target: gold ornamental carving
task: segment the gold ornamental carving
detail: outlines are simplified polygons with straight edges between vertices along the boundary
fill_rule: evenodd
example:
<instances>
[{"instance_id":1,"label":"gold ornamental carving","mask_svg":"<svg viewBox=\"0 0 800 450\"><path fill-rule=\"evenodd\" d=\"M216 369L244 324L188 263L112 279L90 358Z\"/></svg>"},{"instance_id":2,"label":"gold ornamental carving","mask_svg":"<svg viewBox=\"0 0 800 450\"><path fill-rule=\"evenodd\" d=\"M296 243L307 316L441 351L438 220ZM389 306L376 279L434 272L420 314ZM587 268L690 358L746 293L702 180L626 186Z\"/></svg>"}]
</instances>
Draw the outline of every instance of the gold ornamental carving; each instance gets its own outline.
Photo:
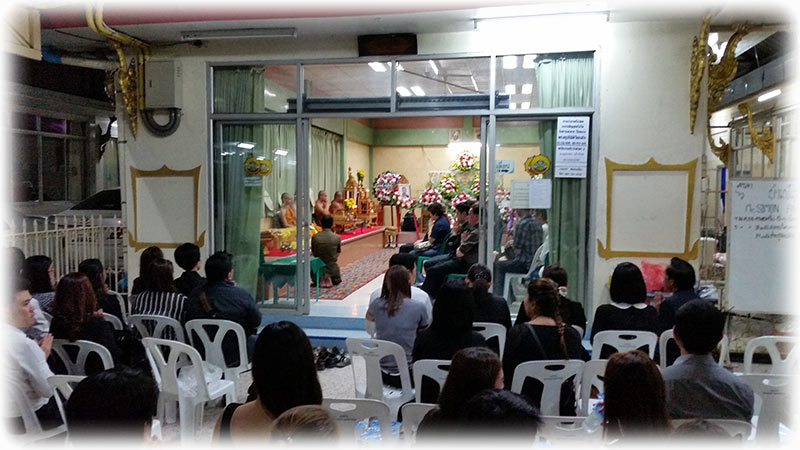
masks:
<instances>
[{"instance_id":1,"label":"gold ornamental carving","mask_svg":"<svg viewBox=\"0 0 800 450\"><path fill-rule=\"evenodd\" d=\"M709 28L710 26L711 14L708 14L704 17L699 38L695 37L693 41L693 47L691 59L690 88L690 134L694 133L696 118L701 92L701 82L705 71L706 63L708 59L707 44Z\"/></svg>"},{"instance_id":2,"label":"gold ornamental carving","mask_svg":"<svg viewBox=\"0 0 800 450\"><path fill-rule=\"evenodd\" d=\"M126 62L124 52L121 44L115 41L109 39L109 43L113 46L118 55L120 67L119 72L120 87L122 92L122 96L129 119L129 123L134 140L137 136L138 114L138 110L137 67L135 59L132 59L129 66Z\"/></svg>"},{"instance_id":3,"label":"gold ornamental carving","mask_svg":"<svg viewBox=\"0 0 800 450\"><path fill-rule=\"evenodd\" d=\"M766 125L762 126L760 134L757 131L753 123L751 109L748 103L744 102L738 105L738 110L747 117L748 125L752 143L764 153L772 164L774 161L775 136L772 130L768 127Z\"/></svg>"}]
</instances>

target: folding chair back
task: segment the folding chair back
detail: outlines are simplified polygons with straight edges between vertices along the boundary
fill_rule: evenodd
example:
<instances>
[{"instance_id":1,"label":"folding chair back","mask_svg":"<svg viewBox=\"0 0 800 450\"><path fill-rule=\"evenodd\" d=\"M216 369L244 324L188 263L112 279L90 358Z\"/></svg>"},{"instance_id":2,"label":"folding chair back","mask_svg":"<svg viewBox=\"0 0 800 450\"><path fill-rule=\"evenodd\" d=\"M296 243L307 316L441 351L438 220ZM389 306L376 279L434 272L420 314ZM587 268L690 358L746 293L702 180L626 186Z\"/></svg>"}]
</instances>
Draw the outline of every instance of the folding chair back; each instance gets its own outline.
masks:
<instances>
[{"instance_id":1,"label":"folding chair back","mask_svg":"<svg viewBox=\"0 0 800 450\"><path fill-rule=\"evenodd\" d=\"M414 362L413 367L414 384L415 388L416 402L420 404L422 392L423 376L433 379L438 384L440 393L450 369L451 362L448 360L425 359Z\"/></svg>"},{"instance_id":2,"label":"folding chair back","mask_svg":"<svg viewBox=\"0 0 800 450\"><path fill-rule=\"evenodd\" d=\"M65 339L53 339L52 350L63 363L69 375L86 375L86 363L90 355L94 354L98 356L101 361L103 366L103 371L114 367L113 359L109 350L105 347L94 342L83 340L78 340L71 342Z\"/></svg>"},{"instance_id":3,"label":"folding chair back","mask_svg":"<svg viewBox=\"0 0 800 450\"><path fill-rule=\"evenodd\" d=\"M609 330L599 332L595 335L592 347L592 359L601 359L601 353L604 345L612 346L618 352L624 352L642 347L647 347L647 354L653 359L658 336L654 333L646 331L622 330Z\"/></svg>"},{"instance_id":4,"label":"folding chair back","mask_svg":"<svg viewBox=\"0 0 800 450\"><path fill-rule=\"evenodd\" d=\"M390 417L390 407L381 401L370 399L327 399L323 399L322 406L328 411L339 426L340 436L344 441L355 440L355 428L358 423L364 420L370 421L373 417L378 420L382 439L384 442L390 438L392 430L392 425Z\"/></svg>"},{"instance_id":5,"label":"folding chair back","mask_svg":"<svg viewBox=\"0 0 800 450\"><path fill-rule=\"evenodd\" d=\"M540 410L543 415L559 415L559 409L562 383L571 377L575 377L576 383L580 378L584 363L580 360L544 360L540 361L531 361L520 363L515 369L512 381L511 392L521 393L526 378L533 378L543 383L543 388L540 405Z\"/></svg>"}]
</instances>

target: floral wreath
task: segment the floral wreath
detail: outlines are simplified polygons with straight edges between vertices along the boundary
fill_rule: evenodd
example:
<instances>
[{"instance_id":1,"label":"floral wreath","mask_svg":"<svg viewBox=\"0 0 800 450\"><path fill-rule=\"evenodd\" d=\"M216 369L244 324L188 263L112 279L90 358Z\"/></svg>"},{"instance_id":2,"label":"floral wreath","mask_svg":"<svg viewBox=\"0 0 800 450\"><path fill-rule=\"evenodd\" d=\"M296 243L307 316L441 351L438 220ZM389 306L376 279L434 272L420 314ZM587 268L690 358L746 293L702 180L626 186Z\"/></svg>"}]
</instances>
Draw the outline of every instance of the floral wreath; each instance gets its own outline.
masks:
<instances>
[{"instance_id":1,"label":"floral wreath","mask_svg":"<svg viewBox=\"0 0 800 450\"><path fill-rule=\"evenodd\" d=\"M457 205L469 201L474 201L475 199L464 192L461 192L454 197L451 203L452 208L455 209Z\"/></svg>"},{"instance_id":2,"label":"floral wreath","mask_svg":"<svg viewBox=\"0 0 800 450\"><path fill-rule=\"evenodd\" d=\"M456 161L453 166L456 171L466 172L478 169L478 159L469 153L465 152L459 155L456 159Z\"/></svg>"},{"instance_id":3,"label":"floral wreath","mask_svg":"<svg viewBox=\"0 0 800 450\"><path fill-rule=\"evenodd\" d=\"M443 199L441 194L440 194L432 187L427 187L418 198L417 203L422 206L429 206L436 202L442 203Z\"/></svg>"},{"instance_id":4,"label":"floral wreath","mask_svg":"<svg viewBox=\"0 0 800 450\"><path fill-rule=\"evenodd\" d=\"M479 175L475 175L474 179L473 177L472 183L470 189L473 195L478 196L480 193L480 177Z\"/></svg>"},{"instance_id":5,"label":"floral wreath","mask_svg":"<svg viewBox=\"0 0 800 450\"><path fill-rule=\"evenodd\" d=\"M385 171L376 177L373 183L373 192L376 198L381 204L388 205L392 205L392 195L400 178L399 174L389 171Z\"/></svg>"},{"instance_id":6,"label":"floral wreath","mask_svg":"<svg viewBox=\"0 0 800 450\"><path fill-rule=\"evenodd\" d=\"M415 200L408 196L403 194L397 189L391 194L391 204L396 205L402 208L407 209L412 209L415 205Z\"/></svg>"},{"instance_id":7,"label":"floral wreath","mask_svg":"<svg viewBox=\"0 0 800 450\"><path fill-rule=\"evenodd\" d=\"M449 199L456 195L459 189L459 185L455 178L448 174L444 174L439 182L438 189L439 193L445 198Z\"/></svg>"}]
</instances>

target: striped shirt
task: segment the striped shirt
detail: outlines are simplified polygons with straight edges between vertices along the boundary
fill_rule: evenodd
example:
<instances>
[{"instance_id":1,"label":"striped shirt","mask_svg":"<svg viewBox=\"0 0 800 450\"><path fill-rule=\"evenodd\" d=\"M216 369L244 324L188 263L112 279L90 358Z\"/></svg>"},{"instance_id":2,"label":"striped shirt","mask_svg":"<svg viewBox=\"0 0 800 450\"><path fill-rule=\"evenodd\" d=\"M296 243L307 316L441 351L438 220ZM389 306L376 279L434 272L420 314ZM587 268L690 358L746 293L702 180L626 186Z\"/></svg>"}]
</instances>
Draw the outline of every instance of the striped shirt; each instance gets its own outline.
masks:
<instances>
[{"instance_id":1,"label":"striped shirt","mask_svg":"<svg viewBox=\"0 0 800 450\"><path fill-rule=\"evenodd\" d=\"M52 309L54 300L55 292L51 291L52 292L40 293L32 293L32 297L38 301L40 309L45 312L52 314Z\"/></svg>"},{"instance_id":2,"label":"striped shirt","mask_svg":"<svg viewBox=\"0 0 800 450\"><path fill-rule=\"evenodd\" d=\"M182 325L185 321L185 303L187 299L183 294L176 292L144 291L131 297L131 314L158 315L169 317L179 321ZM164 332L163 339L175 340L174 332L168 327Z\"/></svg>"}]
</instances>

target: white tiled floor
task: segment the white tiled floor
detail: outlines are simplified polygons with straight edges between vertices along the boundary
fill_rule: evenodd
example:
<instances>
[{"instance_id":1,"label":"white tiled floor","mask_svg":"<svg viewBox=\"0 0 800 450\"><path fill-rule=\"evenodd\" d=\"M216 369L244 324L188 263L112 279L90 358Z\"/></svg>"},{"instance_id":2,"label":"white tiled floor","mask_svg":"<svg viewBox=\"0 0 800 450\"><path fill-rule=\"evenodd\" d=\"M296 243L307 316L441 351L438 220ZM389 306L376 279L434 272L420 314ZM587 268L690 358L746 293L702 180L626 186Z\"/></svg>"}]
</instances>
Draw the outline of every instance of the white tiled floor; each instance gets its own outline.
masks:
<instances>
[{"instance_id":1,"label":"white tiled floor","mask_svg":"<svg viewBox=\"0 0 800 450\"><path fill-rule=\"evenodd\" d=\"M321 299L317 302L312 300L311 307L311 316L356 317L362 318L365 316L369 301L370 295L374 290L379 289L382 285L384 275L383 273L342 300L331 300Z\"/></svg>"}]
</instances>

